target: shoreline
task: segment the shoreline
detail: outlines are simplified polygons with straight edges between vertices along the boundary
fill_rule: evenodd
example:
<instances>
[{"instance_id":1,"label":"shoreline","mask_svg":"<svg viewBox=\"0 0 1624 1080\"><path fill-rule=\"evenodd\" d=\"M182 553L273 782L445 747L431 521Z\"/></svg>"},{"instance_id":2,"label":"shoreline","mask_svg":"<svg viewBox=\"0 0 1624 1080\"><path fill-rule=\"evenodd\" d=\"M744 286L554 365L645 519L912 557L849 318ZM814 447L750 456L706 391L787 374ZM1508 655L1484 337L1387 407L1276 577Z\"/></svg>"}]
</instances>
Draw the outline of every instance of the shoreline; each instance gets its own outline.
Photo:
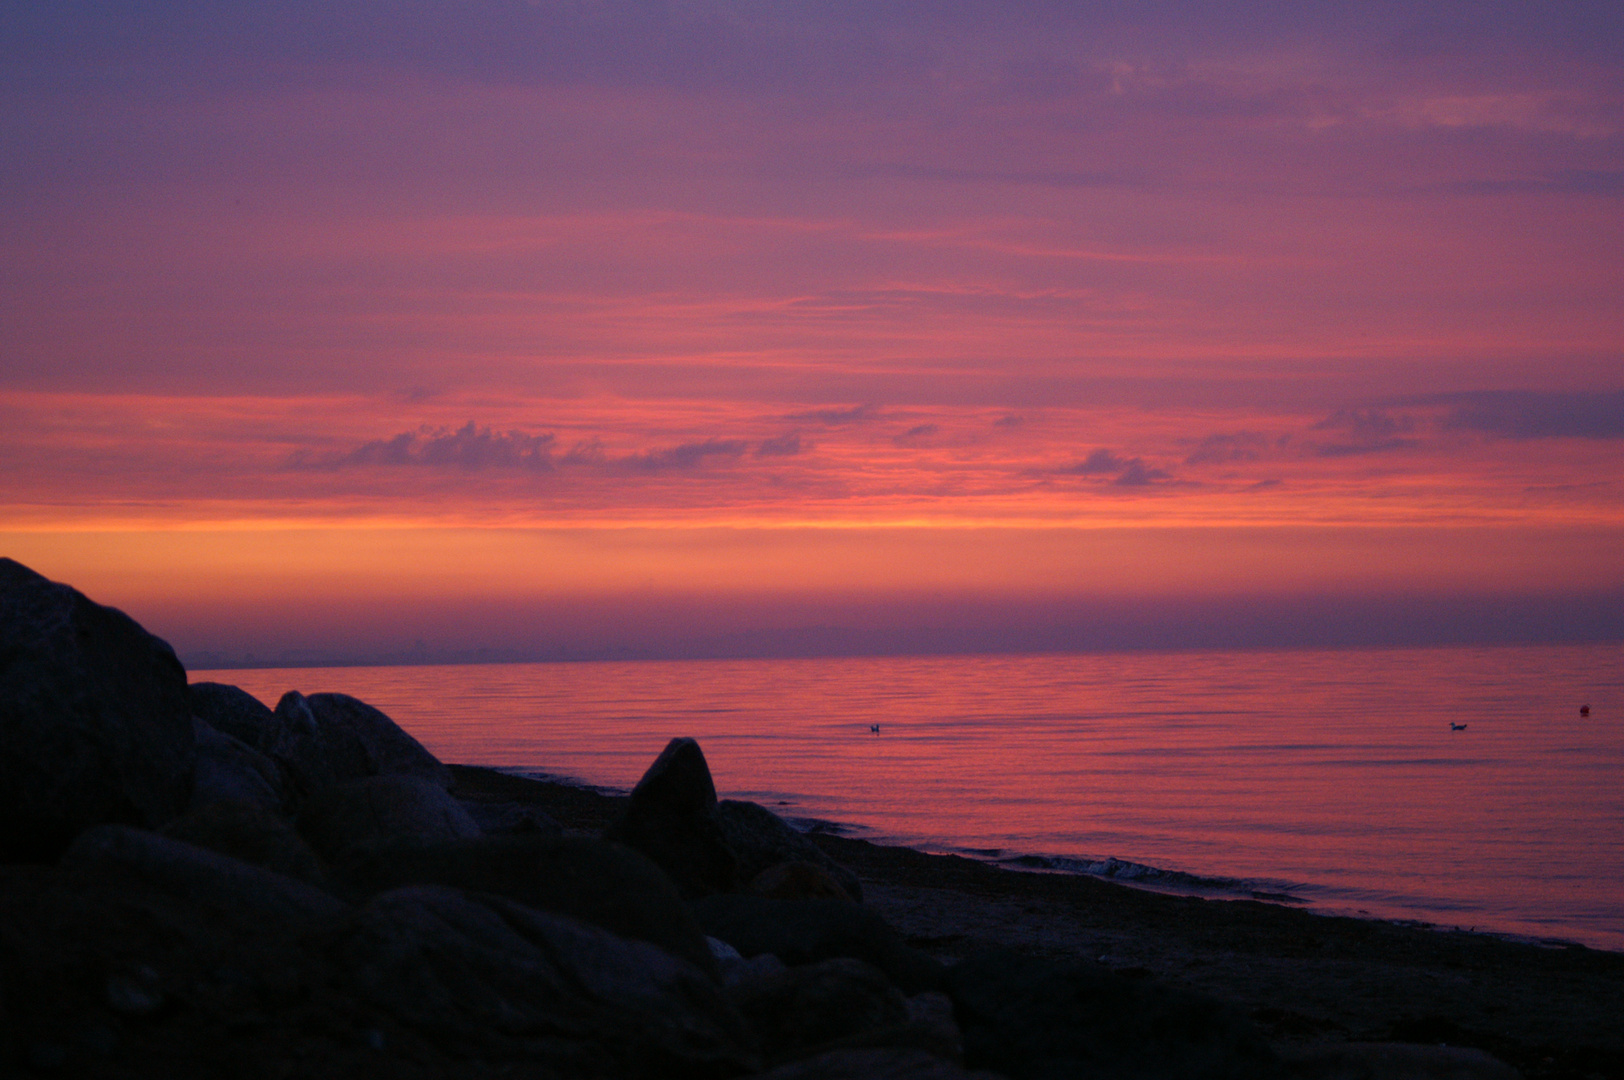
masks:
<instances>
[{"instance_id":1,"label":"shoreline","mask_svg":"<svg viewBox=\"0 0 1624 1080\"><path fill-rule=\"evenodd\" d=\"M1005 946L1052 958L1085 958L1118 971L1209 994L1237 1006L1282 1047L1386 1041L1482 1048L1530 1078L1624 1077L1624 1038L1616 1019L1624 1014L1624 952L1510 940L1500 936L1331 914L1252 899L1210 899L1155 891L1085 874L1034 872L1003 867L960 855L936 854L822 831L808 834L824 851L859 874L866 904L903 932L910 944L951 963L987 946ZM571 831L599 833L619 814L625 796L480 766L453 765L454 792L462 798L522 801L542 809Z\"/></svg>"},{"instance_id":2,"label":"shoreline","mask_svg":"<svg viewBox=\"0 0 1624 1080\"><path fill-rule=\"evenodd\" d=\"M770 807L807 835L859 840L883 848L905 849L932 856L969 859L1016 873L1085 877L1156 895L1199 898L1220 902L1248 900L1287 907L1325 917L1377 922L1432 932L1471 934L1542 948L1578 948L1624 955L1624 946L1599 945L1554 933L1537 934L1429 919L1397 909L1392 915L1356 906L1358 900L1339 903L1296 894L1294 890L1313 891L1328 888L1312 882L1296 883L1188 872L1111 856L1103 859L1021 852L1005 849L975 849L916 842L872 826L817 817L786 814L783 806ZM469 766L458 768L482 769L535 782L585 790L609 800L624 799L629 791L576 777L515 766ZM1364 901L1377 908L1380 902ZM1105 873L1092 868L1106 867Z\"/></svg>"}]
</instances>

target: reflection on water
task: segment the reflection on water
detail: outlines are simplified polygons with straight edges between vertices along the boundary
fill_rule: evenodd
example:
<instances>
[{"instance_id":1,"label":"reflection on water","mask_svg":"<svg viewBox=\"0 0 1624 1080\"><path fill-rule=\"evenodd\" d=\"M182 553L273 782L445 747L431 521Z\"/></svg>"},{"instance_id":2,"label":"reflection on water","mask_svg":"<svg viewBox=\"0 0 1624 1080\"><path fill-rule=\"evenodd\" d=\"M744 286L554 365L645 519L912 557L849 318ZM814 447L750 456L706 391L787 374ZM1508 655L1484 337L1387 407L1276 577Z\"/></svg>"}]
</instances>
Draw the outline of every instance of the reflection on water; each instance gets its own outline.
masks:
<instances>
[{"instance_id":1,"label":"reflection on water","mask_svg":"<svg viewBox=\"0 0 1624 1080\"><path fill-rule=\"evenodd\" d=\"M723 796L756 799L786 814L852 823L882 837L928 847L1102 860L1108 857L1203 877L1244 879L1270 891L1289 891L1326 908L1624 947L1624 647L1611 645L1527 648L945 657L592 663L234 671L192 676L239 684L270 704L286 689L347 692L384 708L444 760L527 769L628 788L672 735L699 738Z\"/></svg>"}]
</instances>

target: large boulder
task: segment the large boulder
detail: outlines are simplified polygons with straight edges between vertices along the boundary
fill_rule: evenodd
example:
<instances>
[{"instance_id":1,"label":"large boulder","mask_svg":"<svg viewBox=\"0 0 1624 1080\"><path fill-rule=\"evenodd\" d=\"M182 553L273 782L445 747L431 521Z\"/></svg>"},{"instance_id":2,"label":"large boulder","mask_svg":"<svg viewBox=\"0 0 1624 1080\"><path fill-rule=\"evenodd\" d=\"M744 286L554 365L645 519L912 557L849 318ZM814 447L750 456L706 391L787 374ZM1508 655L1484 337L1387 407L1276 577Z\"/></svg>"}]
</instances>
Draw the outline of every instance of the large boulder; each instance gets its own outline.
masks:
<instances>
[{"instance_id":1,"label":"large boulder","mask_svg":"<svg viewBox=\"0 0 1624 1080\"><path fill-rule=\"evenodd\" d=\"M188 687L193 715L216 730L229 735L254 748L263 750L278 721L273 711L249 693L234 685L209 682L196 682Z\"/></svg>"},{"instance_id":2,"label":"large boulder","mask_svg":"<svg viewBox=\"0 0 1624 1080\"><path fill-rule=\"evenodd\" d=\"M341 760L343 756L333 754L304 696L295 691L288 691L279 701L271 724L262 734L257 748L279 762L287 779L287 794L296 806L316 792L331 787L340 780L340 774L335 767L335 756Z\"/></svg>"},{"instance_id":3,"label":"large boulder","mask_svg":"<svg viewBox=\"0 0 1624 1080\"><path fill-rule=\"evenodd\" d=\"M285 818L262 805L221 799L197 806L167 824L161 831L162 835L217 852L269 870L317 885L326 885L326 876L314 851Z\"/></svg>"},{"instance_id":4,"label":"large boulder","mask_svg":"<svg viewBox=\"0 0 1624 1080\"><path fill-rule=\"evenodd\" d=\"M825 869L809 862L793 861L772 865L749 880L744 891L759 896L782 899L820 898L855 901L853 894Z\"/></svg>"},{"instance_id":5,"label":"large boulder","mask_svg":"<svg viewBox=\"0 0 1624 1080\"><path fill-rule=\"evenodd\" d=\"M307 696L292 690L284 694L272 712L237 688L218 684L199 684L193 688L193 702L201 718L276 760L287 777L287 794L296 803L334 784L380 775L413 777L446 789L450 785L450 770L383 712L349 695L324 693Z\"/></svg>"},{"instance_id":6,"label":"large boulder","mask_svg":"<svg viewBox=\"0 0 1624 1080\"><path fill-rule=\"evenodd\" d=\"M84 880L175 896L262 935L293 935L333 923L349 911L346 905L331 894L291 877L170 837L126 826L102 825L84 831L64 854L60 866Z\"/></svg>"},{"instance_id":7,"label":"large boulder","mask_svg":"<svg viewBox=\"0 0 1624 1080\"><path fill-rule=\"evenodd\" d=\"M383 893L368 903L334 951L357 995L449 1049L531 1075L598 1077L731 1077L757 1066L749 1029L712 979L690 964L648 943L624 940L597 927L492 896L471 895L446 887L420 886Z\"/></svg>"},{"instance_id":8,"label":"large boulder","mask_svg":"<svg viewBox=\"0 0 1624 1080\"><path fill-rule=\"evenodd\" d=\"M196 750L192 788L188 805L189 810L220 802L234 802L251 804L273 812L280 812L284 807L281 770L273 760L239 739L217 730L201 719L194 716L193 727Z\"/></svg>"},{"instance_id":9,"label":"large boulder","mask_svg":"<svg viewBox=\"0 0 1624 1080\"><path fill-rule=\"evenodd\" d=\"M486 835L525 835L560 836L565 831L560 823L539 807L521 802L458 798L464 807Z\"/></svg>"},{"instance_id":10,"label":"large boulder","mask_svg":"<svg viewBox=\"0 0 1624 1080\"><path fill-rule=\"evenodd\" d=\"M85 827L106 821L157 827L186 809L196 749L185 672L169 645L146 631L122 612L95 603L69 586L54 583L9 558L0 558L0 860L50 861Z\"/></svg>"},{"instance_id":11,"label":"large boulder","mask_svg":"<svg viewBox=\"0 0 1624 1080\"><path fill-rule=\"evenodd\" d=\"M717 812L725 841L737 860L740 882L752 882L770 868L787 863L806 863L823 869L853 900L862 901L862 888L856 875L830 857L812 841L767 808L756 803L739 800L725 800L718 803Z\"/></svg>"},{"instance_id":12,"label":"large boulder","mask_svg":"<svg viewBox=\"0 0 1624 1080\"><path fill-rule=\"evenodd\" d=\"M1086 1076L1109 1080L1258 1080L1284 1075L1282 1066L1263 1037L1244 1016L1213 998L1118 974L1102 966L1080 962L1052 963L1003 948L974 954L949 969L947 984L964 1037L966 1063L1022 1080L1066 1076Z\"/></svg>"},{"instance_id":13,"label":"large boulder","mask_svg":"<svg viewBox=\"0 0 1624 1080\"><path fill-rule=\"evenodd\" d=\"M352 775L407 775L430 781L442 787L450 787L450 770L419 742L382 711L351 696L339 693L316 693L305 699L330 748L344 750L356 764L341 770L340 779L348 778L349 769L359 769Z\"/></svg>"},{"instance_id":14,"label":"large boulder","mask_svg":"<svg viewBox=\"0 0 1624 1080\"><path fill-rule=\"evenodd\" d=\"M606 830L605 837L641 851L667 872L688 897L699 897L736 888L738 875L737 862L727 843L719 812L715 787L699 744L691 738L676 738L669 743L632 790L624 815Z\"/></svg>"},{"instance_id":15,"label":"large boulder","mask_svg":"<svg viewBox=\"0 0 1624 1080\"><path fill-rule=\"evenodd\" d=\"M868 1045L902 1036L910 1020L906 999L878 968L857 959L837 958L797 967L782 967L731 983L727 993L760 1037L769 1060L783 1061L854 1042Z\"/></svg>"},{"instance_id":16,"label":"large boulder","mask_svg":"<svg viewBox=\"0 0 1624 1080\"><path fill-rule=\"evenodd\" d=\"M744 894L718 894L694 901L690 904L703 932L732 946L745 958L771 953L793 967L844 956L872 963L906 993L914 994L940 987L944 969L934 957L908 946L897 932L876 913L848 901L824 899L776 899Z\"/></svg>"},{"instance_id":17,"label":"large boulder","mask_svg":"<svg viewBox=\"0 0 1624 1080\"><path fill-rule=\"evenodd\" d=\"M637 852L607 841L530 834L486 837L429 844L401 844L360 853L340 869L341 880L353 893L374 893L410 885L442 885L506 897L520 903L595 924L618 935L653 943L712 973L716 960L677 888L657 866Z\"/></svg>"},{"instance_id":18,"label":"large boulder","mask_svg":"<svg viewBox=\"0 0 1624 1080\"><path fill-rule=\"evenodd\" d=\"M367 776L321 789L303 803L297 827L318 853L331 860L344 859L350 852L406 841L428 843L481 836L480 829L462 805L441 786L417 777L401 775Z\"/></svg>"},{"instance_id":19,"label":"large boulder","mask_svg":"<svg viewBox=\"0 0 1624 1080\"><path fill-rule=\"evenodd\" d=\"M119 1077L127 1080L219 1076L406 1076L366 1046L366 1012L332 993L336 973L307 942L313 943L345 926L348 909L329 908L315 920L299 913L309 906L292 903L267 919L263 899L281 892L276 874L248 875L224 891L189 874L140 876L118 863L75 867L0 865L0 1074L9 1077ZM418 1076L457 1076L435 1054Z\"/></svg>"}]
</instances>

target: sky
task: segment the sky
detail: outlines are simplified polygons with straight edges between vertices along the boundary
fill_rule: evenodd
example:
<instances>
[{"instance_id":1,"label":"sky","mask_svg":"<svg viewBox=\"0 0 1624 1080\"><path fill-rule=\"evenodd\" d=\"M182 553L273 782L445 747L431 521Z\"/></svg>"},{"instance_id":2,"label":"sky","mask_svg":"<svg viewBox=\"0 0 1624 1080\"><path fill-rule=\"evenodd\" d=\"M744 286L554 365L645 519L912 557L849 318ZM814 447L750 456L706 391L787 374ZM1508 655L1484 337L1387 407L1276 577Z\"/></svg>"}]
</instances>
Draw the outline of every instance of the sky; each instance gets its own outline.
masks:
<instances>
[{"instance_id":1,"label":"sky","mask_svg":"<svg viewBox=\"0 0 1624 1080\"><path fill-rule=\"evenodd\" d=\"M1624 10L1615 3L772 3L485 0L136 4L64 2L0 8L0 552L129 612L197 666L353 659L493 659L1624 640Z\"/></svg>"}]
</instances>

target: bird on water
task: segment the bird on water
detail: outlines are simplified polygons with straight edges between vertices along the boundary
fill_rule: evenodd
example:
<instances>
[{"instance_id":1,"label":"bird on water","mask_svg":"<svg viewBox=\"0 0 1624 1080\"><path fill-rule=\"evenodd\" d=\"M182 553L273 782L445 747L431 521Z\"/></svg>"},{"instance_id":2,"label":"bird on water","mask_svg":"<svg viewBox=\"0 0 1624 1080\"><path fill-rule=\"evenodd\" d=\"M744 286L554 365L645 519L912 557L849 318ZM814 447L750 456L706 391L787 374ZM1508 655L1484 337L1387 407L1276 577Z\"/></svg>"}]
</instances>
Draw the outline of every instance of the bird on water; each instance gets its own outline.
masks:
<instances>
[{"instance_id":1,"label":"bird on water","mask_svg":"<svg viewBox=\"0 0 1624 1080\"><path fill-rule=\"evenodd\" d=\"M1580 717L1589 717L1591 709L1588 704L1580 705L1579 711Z\"/></svg>"},{"instance_id":2,"label":"bird on water","mask_svg":"<svg viewBox=\"0 0 1624 1080\"><path fill-rule=\"evenodd\" d=\"M1450 729L1453 731L1465 730L1468 724L1464 723L1458 723L1450 722Z\"/></svg>"}]
</instances>

